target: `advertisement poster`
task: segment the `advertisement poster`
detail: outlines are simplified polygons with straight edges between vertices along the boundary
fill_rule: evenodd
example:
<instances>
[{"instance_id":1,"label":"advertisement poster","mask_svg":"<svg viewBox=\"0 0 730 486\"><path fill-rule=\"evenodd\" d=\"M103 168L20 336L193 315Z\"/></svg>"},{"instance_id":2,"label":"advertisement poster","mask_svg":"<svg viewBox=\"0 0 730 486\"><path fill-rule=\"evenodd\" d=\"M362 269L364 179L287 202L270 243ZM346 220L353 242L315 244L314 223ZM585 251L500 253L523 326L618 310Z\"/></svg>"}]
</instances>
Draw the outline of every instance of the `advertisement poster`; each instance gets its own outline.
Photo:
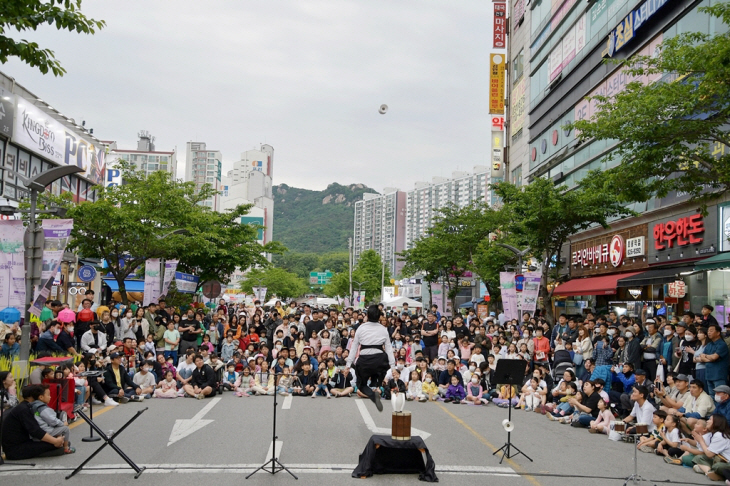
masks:
<instances>
[{"instance_id":1,"label":"advertisement poster","mask_svg":"<svg viewBox=\"0 0 730 486\"><path fill-rule=\"evenodd\" d=\"M515 281L515 272L500 272L500 283L502 303L505 316L510 320L519 318L518 311L517 295Z\"/></svg>"},{"instance_id":2,"label":"advertisement poster","mask_svg":"<svg viewBox=\"0 0 730 486\"><path fill-rule=\"evenodd\" d=\"M505 56L501 54L490 54L490 80L489 103L489 114L504 114L505 108Z\"/></svg>"},{"instance_id":3,"label":"advertisement poster","mask_svg":"<svg viewBox=\"0 0 730 486\"><path fill-rule=\"evenodd\" d=\"M195 293L197 289L199 282L199 277L194 275L189 274L180 272L174 272L175 276L177 291L181 293Z\"/></svg>"},{"instance_id":4,"label":"advertisement poster","mask_svg":"<svg viewBox=\"0 0 730 486\"><path fill-rule=\"evenodd\" d=\"M0 220L0 308L14 307L24 316L25 310L25 279L24 256L24 236L25 230L22 220Z\"/></svg>"},{"instance_id":5,"label":"advertisement poster","mask_svg":"<svg viewBox=\"0 0 730 486\"><path fill-rule=\"evenodd\" d=\"M506 49L506 39L507 31L506 33L507 19L507 4L500 2L493 4L494 8L493 31L493 48L498 49Z\"/></svg>"},{"instance_id":6,"label":"advertisement poster","mask_svg":"<svg viewBox=\"0 0 730 486\"><path fill-rule=\"evenodd\" d=\"M73 228L73 219L46 219L42 221L42 229L44 237L41 279L42 283L36 294L33 304L30 309L30 313L36 316L40 316L41 311L50 295L64 253Z\"/></svg>"},{"instance_id":7,"label":"advertisement poster","mask_svg":"<svg viewBox=\"0 0 730 486\"><path fill-rule=\"evenodd\" d=\"M162 296L166 296L169 290L172 281L176 274L176 270L179 260L169 260L165 262L165 270L163 286Z\"/></svg>"},{"instance_id":8,"label":"advertisement poster","mask_svg":"<svg viewBox=\"0 0 730 486\"><path fill-rule=\"evenodd\" d=\"M486 304L478 304L477 307L477 314L479 318L483 321L488 317L489 317L489 306Z\"/></svg>"},{"instance_id":9,"label":"advertisement poster","mask_svg":"<svg viewBox=\"0 0 730 486\"><path fill-rule=\"evenodd\" d=\"M522 305L521 309L522 313L529 312L532 316L536 309L542 274L541 272L526 272L524 276L525 277L524 286L522 294Z\"/></svg>"},{"instance_id":10,"label":"advertisement poster","mask_svg":"<svg viewBox=\"0 0 730 486\"><path fill-rule=\"evenodd\" d=\"M145 306L158 301L160 292L160 258L146 259L145 266L144 292L143 305Z\"/></svg>"},{"instance_id":11,"label":"advertisement poster","mask_svg":"<svg viewBox=\"0 0 730 486\"><path fill-rule=\"evenodd\" d=\"M265 303L265 300L267 292L267 287L253 287L253 291L254 293L255 299L260 301L262 305L263 304Z\"/></svg>"},{"instance_id":12,"label":"advertisement poster","mask_svg":"<svg viewBox=\"0 0 730 486\"><path fill-rule=\"evenodd\" d=\"M365 307L365 291L355 291L353 292L354 298L353 307L356 309L364 309Z\"/></svg>"}]
</instances>

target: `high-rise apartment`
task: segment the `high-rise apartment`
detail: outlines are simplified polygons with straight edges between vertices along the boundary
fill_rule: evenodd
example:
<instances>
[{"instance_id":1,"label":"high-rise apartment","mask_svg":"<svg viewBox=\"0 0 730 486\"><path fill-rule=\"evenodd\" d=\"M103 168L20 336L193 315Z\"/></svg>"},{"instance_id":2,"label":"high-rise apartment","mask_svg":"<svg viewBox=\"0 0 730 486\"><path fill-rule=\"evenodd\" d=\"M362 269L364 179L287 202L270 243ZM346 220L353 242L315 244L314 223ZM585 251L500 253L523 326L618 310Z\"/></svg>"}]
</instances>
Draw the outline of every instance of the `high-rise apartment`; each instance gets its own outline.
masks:
<instances>
[{"instance_id":1,"label":"high-rise apartment","mask_svg":"<svg viewBox=\"0 0 730 486\"><path fill-rule=\"evenodd\" d=\"M367 250L375 250L381 257L393 276L397 275L404 264L398 261L396 253L403 251L405 246L406 193L395 188L385 188L383 195L367 193L363 195L363 200L355 202L353 252L355 265L362 253Z\"/></svg>"},{"instance_id":2,"label":"high-rise apartment","mask_svg":"<svg viewBox=\"0 0 730 486\"><path fill-rule=\"evenodd\" d=\"M207 148L206 143L202 142L187 142L186 147L186 175L185 180L195 182L198 189L202 188L205 183L210 184L212 188L217 191L221 191L222 165L222 155L220 151ZM214 210L218 210L220 206L220 195L215 195L200 203Z\"/></svg>"}]
</instances>

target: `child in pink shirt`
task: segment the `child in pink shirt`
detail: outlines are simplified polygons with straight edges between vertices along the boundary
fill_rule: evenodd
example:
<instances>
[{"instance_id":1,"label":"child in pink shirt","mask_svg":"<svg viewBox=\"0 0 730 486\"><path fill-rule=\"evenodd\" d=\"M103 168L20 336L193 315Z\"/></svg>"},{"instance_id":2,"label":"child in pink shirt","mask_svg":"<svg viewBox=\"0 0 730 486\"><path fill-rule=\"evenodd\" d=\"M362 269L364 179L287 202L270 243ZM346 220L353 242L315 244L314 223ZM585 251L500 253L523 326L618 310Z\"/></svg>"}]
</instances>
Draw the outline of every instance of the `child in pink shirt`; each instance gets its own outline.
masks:
<instances>
[{"instance_id":1,"label":"child in pink shirt","mask_svg":"<svg viewBox=\"0 0 730 486\"><path fill-rule=\"evenodd\" d=\"M607 402L602 399L598 401L599 412L598 417L590 422L590 427L589 431L592 433L601 433L608 434L610 427L610 423L615 419L608 407Z\"/></svg>"}]
</instances>

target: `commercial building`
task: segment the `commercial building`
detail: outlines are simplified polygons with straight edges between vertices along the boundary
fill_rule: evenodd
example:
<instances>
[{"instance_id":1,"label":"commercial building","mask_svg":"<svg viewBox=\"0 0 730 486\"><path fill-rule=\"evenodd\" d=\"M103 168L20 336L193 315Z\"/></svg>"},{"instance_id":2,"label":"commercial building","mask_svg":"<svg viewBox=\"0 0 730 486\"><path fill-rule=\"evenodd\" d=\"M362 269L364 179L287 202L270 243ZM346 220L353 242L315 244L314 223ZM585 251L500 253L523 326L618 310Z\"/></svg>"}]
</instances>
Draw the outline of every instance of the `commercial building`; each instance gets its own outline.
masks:
<instances>
[{"instance_id":1,"label":"commercial building","mask_svg":"<svg viewBox=\"0 0 730 486\"><path fill-rule=\"evenodd\" d=\"M259 231L258 242L263 245L273 240L273 231L274 203L272 189L272 179L274 164L274 149L271 145L262 144L259 150L250 150L242 153L240 160L234 162L233 168L222 178L220 211L231 209L242 204L253 204L252 210L245 216L241 217L241 224L256 224L264 227ZM238 287L239 283L247 269L238 269L231 277L230 287Z\"/></svg>"},{"instance_id":2,"label":"commercial building","mask_svg":"<svg viewBox=\"0 0 730 486\"><path fill-rule=\"evenodd\" d=\"M406 193L395 188L385 188L383 195L367 193L363 195L363 200L355 202L353 250L354 263L357 264L361 254L367 250L375 250L389 269L393 276L397 275L402 267L403 263L398 261L397 254L405 249L406 217Z\"/></svg>"},{"instance_id":3,"label":"commercial building","mask_svg":"<svg viewBox=\"0 0 730 486\"><path fill-rule=\"evenodd\" d=\"M204 184L209 184L215 191L221 191L222 165L222 155L220 151L207 148L206 143L202 142L187 142L186 147L186 168L185 181L191 181L196 183L196 187L200 190ZM220 195L215 195L200 203L216 211L220 208Z\"/></svg>"},{"instance_id":4,"label":"commercial building","mask_svg":"<svg viewBox=\"0 0 730 486\"><path fill-rule=\"evenodd\" d=\"M524 100L526 110L507 120L511 143L507 175L515 183L520 176L526 184L538 177L547 177L570 188L576 187L590 170L614 167L619 161L606 162L605 155L615 148L615 141L578 141L576 131L564 127L567 123L590 117L596 112L596 102L586 99L597 94L611 96L623 90L632 79L618 63L604 63L605 58L621 60L637 55L653 55L663 41L685 32L717 33L724 25L697 10L701 3L688 0L560 0L531 2L526 8L524 0L511 2L514 14L510 20L510 108ZM570 280L555 289L556 307L561 311L578 312L590 308L634 316L661 314L670 315L699 310L706 303L714 304L719 322L727 322L730 303L725 268L730 266L730 256L724 224L729 216L724 198L704 216L682 194L670 194L665 197L630 205L641 216L612 222L610 229L594 228L571 237L569 246L564 249ZM645 83L672 81L671 75L656 74L638 80ZM728 147L717 146L718 153L723 153Z\"/></svg>"},{"instance_id":5,"label":"commercial building","mask_svg":"<svg viewBox=\"0 0 730 486\"><path fill-rule=\"evenodd\" d=\"M105 179L105 186L121 183L121 173L114 169L117 160L123 160L133 163L137 169L148 175L157 171L165 171L170 173L173 179L176 179L177 169L177 160L175 150L169 151L157 151L155 145L155 137L148 132L144 130L138 133L138 142L135 150L118 148L116 141L109 141L103 142L108 146L107 163L109 167Z\"/></svg>"}]
</instances>

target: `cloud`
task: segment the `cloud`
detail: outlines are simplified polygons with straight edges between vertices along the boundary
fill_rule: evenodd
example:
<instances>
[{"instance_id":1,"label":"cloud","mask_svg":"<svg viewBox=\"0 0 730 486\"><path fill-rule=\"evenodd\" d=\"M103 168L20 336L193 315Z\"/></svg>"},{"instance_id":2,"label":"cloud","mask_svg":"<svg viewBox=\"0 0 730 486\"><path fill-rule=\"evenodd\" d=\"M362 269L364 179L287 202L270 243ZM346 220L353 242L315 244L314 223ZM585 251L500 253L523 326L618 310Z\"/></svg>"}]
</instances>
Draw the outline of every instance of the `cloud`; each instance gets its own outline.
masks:
<instances>
[{"instance_id":1,"label":"cloud","mask_svg":"<svg viewBox=\"0 0 730 486\"><path fill-rule=\"evenodd\" d=\"M276 148L274 182L316 189L333 182L360 182L379 190L388 185L410 190L414 182L486 164L489 151L488 78L489 3L467 0L457 2L373 0L347 1L276 0L142 2L141 0L83 2L84 13L107 21L107 27L92 37L48 28L24 36L54 50L68 72L62 79L42 75L13 59L1 69L70 117L85 120L99 138L117 140L122 147L136 147L136 132L144 128L156 136L158 150L178 149L182 175L186 141L204 141L224 154L224 171L246 150L267 142ZM377 109L383 102L391 107L387 115L379 115Z\"/></svg>"}]
</instances>

